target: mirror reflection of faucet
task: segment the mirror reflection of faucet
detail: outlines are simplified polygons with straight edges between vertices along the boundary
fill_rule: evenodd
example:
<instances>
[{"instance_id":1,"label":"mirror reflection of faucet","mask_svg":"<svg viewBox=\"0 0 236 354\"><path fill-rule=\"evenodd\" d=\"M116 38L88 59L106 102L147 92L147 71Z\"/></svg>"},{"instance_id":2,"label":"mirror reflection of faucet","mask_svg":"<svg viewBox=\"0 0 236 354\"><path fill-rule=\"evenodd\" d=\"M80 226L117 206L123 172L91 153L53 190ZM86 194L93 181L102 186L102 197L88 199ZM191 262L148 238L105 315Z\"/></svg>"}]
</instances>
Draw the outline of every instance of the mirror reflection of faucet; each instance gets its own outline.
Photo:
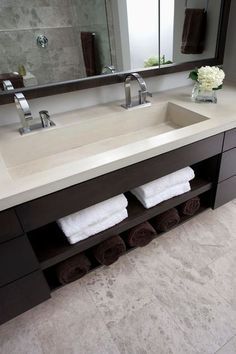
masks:
<instances>
[{"instance_id":1,"label":"mirror reflection of faucet","mask_svg":"<svg viewBox=\"0 0 236 354\"><path fill-rule=\"evenodd\" d=\"M138 108L150 106L152 102L147 101L147 96L152 97L152 94L148 92L146 83L142 77L137 73L132 73L127 75L124 83L125 89L125 96L126 100L125 104L122 105L123 108L128 109ZM138 91L139 97L138 95L139 98L137 102L132 102L131 93L131 81L132 79L136 79L140 87L140 90Z\"/></svg>"},{"instance_id":2,"label":"mirror reflection of faucet","mask_svg":"<svg viewBox=\"0 0 236 354\"><path fill-rule=\"evenodd\" d=\"M4 91L7 91L14 90L14 88L12 82L9 80L5 80L2 82Z\"/></svg>"},{"instance_id":3,"label":"mirror reflection of faucet","mask_svg":"<svg viewBox=\"0 0 236 354\"><path fill-rule=\"evenodd\" d=\"M105 66L104 66L102 70L102 74L112 74L116 73L116 70L114 66L112 65L107 65Z\"/></svg>"}]
</instances>

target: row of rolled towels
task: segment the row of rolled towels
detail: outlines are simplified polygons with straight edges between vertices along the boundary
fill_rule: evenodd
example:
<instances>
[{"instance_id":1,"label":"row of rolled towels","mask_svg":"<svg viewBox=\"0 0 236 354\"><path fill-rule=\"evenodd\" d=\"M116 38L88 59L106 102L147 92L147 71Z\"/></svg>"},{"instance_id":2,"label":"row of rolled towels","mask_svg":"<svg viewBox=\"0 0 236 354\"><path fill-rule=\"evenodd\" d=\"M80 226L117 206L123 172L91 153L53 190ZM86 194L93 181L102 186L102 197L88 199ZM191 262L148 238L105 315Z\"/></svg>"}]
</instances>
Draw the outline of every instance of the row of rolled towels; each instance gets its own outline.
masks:
<instances>
[{"instance_id":1,"label":"row of rolled towels","mask_svg":"<svg viewBox=\"0 0 236 354\"><path fill-rule=\"evenodd\" d=\"M127 212L128 201L125 196L121 194L75 213L60 219L56 221L71 245L112 227L119 223L128 217L128 210ZM185 193L191 190L190 182L195 176L194 171L191 167L187 167L131 190L131 192L142 204L147 209L155 206L162 202L171 198Z\"/></svg>"},{"instance_id":2,"label":"row of rolled towels","mask_svg":"<svg viewBox=\"0 0 236 354\"><path fill-rule=\"evenodd\" d=\"M68 259L56 266L56 275L59 283L63 285L76 280L88 273L93 266L94 262L94 259L100 264L108 266L117 261L121 255L125 253L127 249L138 247L143 247L150 243L155 238L157 234L168 231L178 224L183 216L193 216L200 208L200 197L195 197L180 205L176 208L173 208L155 217L149 222L144 222L129 230L121 235L115 235L99 244L91 249L87 253L83 252Z\"/></svg>"}]
</instances>

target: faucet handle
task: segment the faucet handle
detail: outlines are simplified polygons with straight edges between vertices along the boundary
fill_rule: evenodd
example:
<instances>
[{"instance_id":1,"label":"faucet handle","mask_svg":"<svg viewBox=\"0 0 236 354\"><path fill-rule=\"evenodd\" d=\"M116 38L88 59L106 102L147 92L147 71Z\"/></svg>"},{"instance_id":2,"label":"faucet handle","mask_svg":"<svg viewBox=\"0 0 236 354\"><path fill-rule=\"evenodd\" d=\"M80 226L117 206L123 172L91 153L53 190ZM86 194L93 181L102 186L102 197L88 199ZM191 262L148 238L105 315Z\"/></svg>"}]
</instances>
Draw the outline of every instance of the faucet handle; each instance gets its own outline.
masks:
<instances>
[{"instance_id":1,"label":"faucet handle","mask_svg":"<svg viewBox=\"0 0 236 354\"><path fill-rule=\"evenodd\" d=\"M50 116L48 111L46 110L41 110L39 113L40 118L41 120L42 126L43 128L51 126L50 125Z\"/></svg>"},{"instance_id":2,"label":"faucet handle","mask_svg":"<svg viewBox=\"0 0 236 354\"><path fill-rule=\"evenodd\" d=\"M41 120L42 126L43 128L47 128L53 126L55 126L55 123L50 119L50 115L48 111L46 110L41 110L39 113L40 118Z\"/></svg>"},{"instance_id":3,"label":"faucet handle","mask_svg":"<svg viewBox=\"0 0 236 354\"><path fill-rule=\"evenodd\" d=\"M145 91L139 90L139 104L143 104L148 103L146 99L148 97L152 97L152 93L151 93L146 90Z\"/></svg>"}]
</instances>

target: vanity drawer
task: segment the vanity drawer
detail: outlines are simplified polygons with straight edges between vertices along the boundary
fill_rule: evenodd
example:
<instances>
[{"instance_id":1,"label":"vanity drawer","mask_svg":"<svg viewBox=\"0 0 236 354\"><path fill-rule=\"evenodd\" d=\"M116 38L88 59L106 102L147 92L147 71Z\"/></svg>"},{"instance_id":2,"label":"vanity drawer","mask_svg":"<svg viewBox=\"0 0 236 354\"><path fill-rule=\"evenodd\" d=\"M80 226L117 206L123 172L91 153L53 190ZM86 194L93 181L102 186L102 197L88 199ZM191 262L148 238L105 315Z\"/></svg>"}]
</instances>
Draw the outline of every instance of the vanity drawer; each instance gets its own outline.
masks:
<instances>
[{"instance_id":1,"label":"vanity drawer","mask_svg":"<svg viewBox=\"0 0 236 354\"><path fill-rule=\"evenodd\" d=\"M230 130L225 133L225 137L223 149L225 151L236 147L236 128L231 130Z\"/></svg>"},{"instance_id":2,"label":"vanity drawer","mask_svg":"<svg viewBox=\"0 0 236 354\"><path fill-rule=\"evenodd\" d=\"M236 175L236 148L232 149L223 153L222 156L220 171L219 177L219 181L222 181L227 179L231 177Z\"/></svg>"},{"instance_id":3,"label":"vanity drawer","mask_svg":"<svg viewBox=\"0 0 236 354\"><path fill-rule=\"evenodd\" d=\"M236 198L236 176L233 177L228 179L218 184L216 192L216 196L214 205L214 209L221 206Z\"/></svg>"},{"instance_id":4,"label":"vanity drawer","mask_svg":"<svg viewBox=\"0 0 236 354\"><path fill-rule=\"evenodd\" d=\"M22 236L16 238L13 240L0 244L0 287L4 285L22 277L40 268L35 255L29 242L26 236Z\"/></svg>"},{"instance_id":5,"label":"vanity drawer","mask_svg":"<svg viewBox=\"0 0 236 354\"><path fill-rule=\"evenodd\" d=\"M22 234L24 232L23 231L17 217L15 212L14 209L8 209L8 210L0 212L0 243L9 240Z\"/></svg>"},{"instance_id":6,"label":"vanity drawer","mask_svg":"<svg viewBox=\"0 0 236 354\"><path fill-rule=\"evenodd\" d=\"M1 324L11 319L35 306L44 301L50 298L50 293L48 285L41 271L37 271L27 276L5 286L0 289L0 324Z\"/></svg>"}]
</instances>

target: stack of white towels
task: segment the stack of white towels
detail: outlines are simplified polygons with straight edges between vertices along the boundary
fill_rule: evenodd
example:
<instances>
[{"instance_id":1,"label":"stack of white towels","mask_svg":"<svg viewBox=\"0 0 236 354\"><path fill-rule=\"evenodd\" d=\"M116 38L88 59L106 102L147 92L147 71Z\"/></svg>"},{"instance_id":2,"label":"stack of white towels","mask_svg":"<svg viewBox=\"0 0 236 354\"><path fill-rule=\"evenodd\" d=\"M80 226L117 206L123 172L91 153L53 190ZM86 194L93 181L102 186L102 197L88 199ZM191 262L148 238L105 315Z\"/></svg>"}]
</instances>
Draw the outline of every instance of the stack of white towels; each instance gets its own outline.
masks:
<instances>
[{"instance_id":1,"label":"stack of white towels","mask_svg":"<svg viewBox=\"0 0 236 354\"><path fill-rule=\"evenodd\" d=\"M151 182L138 187L130 191L136 196L136 197L143 205L147 209L152 207L164 201L187 192L191 190L191 187L189 181L193 179L195 176L193 169L188 167L182 169L161 178L155 180Z\"/></svg>"},{"instance_id":2,"label":"stack of white towels","mask_svg":"<svg viewBox=\"0 0 236 354\"><path fill-rule=\"evenodd\" d=\"M73 244L89 237L107 229L119 223L128 217L127 206L128 206L128 202L125 196L122 194L82 210L78 212L62 218L57 221L58 225L62 230L67 238L70 244Z\"/></svg>"}]
</instances>

